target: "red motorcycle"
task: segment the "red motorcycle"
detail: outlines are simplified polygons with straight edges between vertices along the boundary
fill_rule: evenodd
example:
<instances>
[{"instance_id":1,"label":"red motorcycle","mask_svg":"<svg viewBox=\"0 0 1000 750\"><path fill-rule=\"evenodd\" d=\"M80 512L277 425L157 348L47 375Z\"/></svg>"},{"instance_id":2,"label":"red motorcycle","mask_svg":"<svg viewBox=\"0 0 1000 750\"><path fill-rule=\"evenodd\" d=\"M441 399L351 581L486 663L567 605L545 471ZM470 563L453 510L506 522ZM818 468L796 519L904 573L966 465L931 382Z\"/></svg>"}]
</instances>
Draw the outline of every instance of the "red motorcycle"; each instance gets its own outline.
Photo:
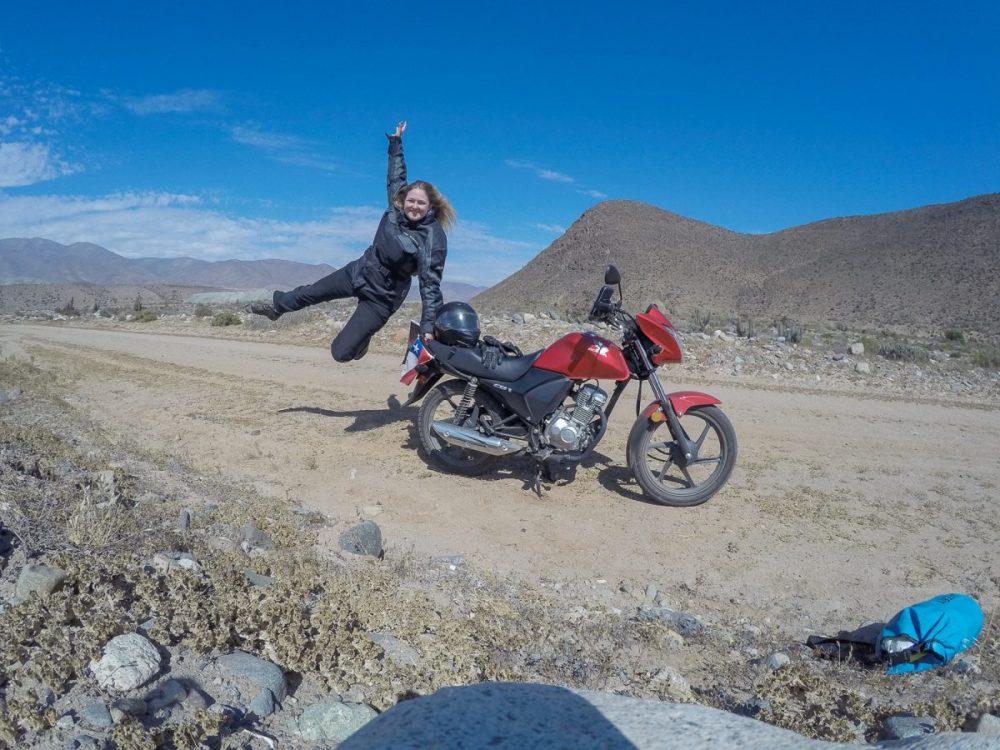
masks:
<instances>
[{"instance_id":1,"label":"red motorcycle","mask_svg":"<svg viewBox=\"0 0 1000 750\"><path fill-rule=\"evenodd\" d=\"M406 404L425 398L418 414L420 444L432 462L447 470L473 476L489 470L498 457L524 453L537 460L536 489L544 471L551 478L587 459L604 436L608 418L630 379L640 380L636 419L628 439L627 463L635 478L649 499L670 506L692 506L705 502L727 482L737 459L737 442L734 429L712 395L691 391L666 392L655 374L658 366L682 361L682 348L671 323L654 304L634 317L622 309L620 273L611 265L588 317L622 331L621 346L590 332L569 333L542 351L520 356L487 356L483 346L451 346L436 339L425 344L433 358L417 366L418 384ZM642 382L649 382L656 399L640 412ZM596 384L603 379L616 382L610 396ZM618 302L611 301L617 285ZM446 374L454 377L437 384Z\"/></svg>"}]
</instances>

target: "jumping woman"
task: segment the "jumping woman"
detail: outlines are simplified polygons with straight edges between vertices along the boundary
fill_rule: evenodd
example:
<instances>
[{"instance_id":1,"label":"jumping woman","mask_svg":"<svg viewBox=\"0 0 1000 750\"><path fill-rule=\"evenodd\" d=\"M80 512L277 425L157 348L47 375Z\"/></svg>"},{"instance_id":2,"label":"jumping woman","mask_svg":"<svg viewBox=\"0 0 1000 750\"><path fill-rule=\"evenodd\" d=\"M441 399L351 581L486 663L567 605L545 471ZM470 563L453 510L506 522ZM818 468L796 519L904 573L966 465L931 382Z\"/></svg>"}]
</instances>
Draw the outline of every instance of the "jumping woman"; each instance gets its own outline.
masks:
<instances>
[{"instance_id":1,"label":"jumping woman","mask_svg":"<svg viewBox=\"0 0 1000 750\"><path fill-rule=\"evenodd\" d=\"M274 291L272 302L253 302L249 311L275 320L283 314L326 301L353 297L358 299L357 308L343 329L331 343L331 354L337 362L356 360L365 355L372 337L402 305L410 289L412 276L418 275L422 305L420 328L425 338L431 338L436 314L443 302L440 287L447 251L446 230L454 224L455 212L445 197L430 183L423 181L408 183L401 138L407 126L405 121L398 124L394 133L389 135L387 191L388 207L381 219L373 241L362 256L312 284L298 287L288 292Z\"/></svg>"}]
</instances>

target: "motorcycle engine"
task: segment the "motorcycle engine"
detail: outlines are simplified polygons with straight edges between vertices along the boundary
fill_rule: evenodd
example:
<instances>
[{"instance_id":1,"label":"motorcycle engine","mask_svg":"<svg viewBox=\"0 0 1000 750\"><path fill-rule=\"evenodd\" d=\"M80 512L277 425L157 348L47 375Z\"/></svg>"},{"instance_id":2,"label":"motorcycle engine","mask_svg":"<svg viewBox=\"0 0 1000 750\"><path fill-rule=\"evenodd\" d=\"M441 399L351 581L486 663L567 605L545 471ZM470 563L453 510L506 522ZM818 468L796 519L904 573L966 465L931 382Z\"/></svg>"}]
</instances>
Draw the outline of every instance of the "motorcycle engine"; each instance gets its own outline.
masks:
<instances>
[{"instance_id":1,"label":"motorcycle engine","mask_svg":"<svg viewBox=\"0 0 1000 750\"><path fill-rule=\"evenodd\" d=\"M544 435L549 445L558 450L573 451L580 450L592 436L591 432L588 428L595 414L602 409L608 398L606 392L594 385L586 384L579 389L572 404L567 404L553 413L547 422Z\"/></svg>"}]
</instances>

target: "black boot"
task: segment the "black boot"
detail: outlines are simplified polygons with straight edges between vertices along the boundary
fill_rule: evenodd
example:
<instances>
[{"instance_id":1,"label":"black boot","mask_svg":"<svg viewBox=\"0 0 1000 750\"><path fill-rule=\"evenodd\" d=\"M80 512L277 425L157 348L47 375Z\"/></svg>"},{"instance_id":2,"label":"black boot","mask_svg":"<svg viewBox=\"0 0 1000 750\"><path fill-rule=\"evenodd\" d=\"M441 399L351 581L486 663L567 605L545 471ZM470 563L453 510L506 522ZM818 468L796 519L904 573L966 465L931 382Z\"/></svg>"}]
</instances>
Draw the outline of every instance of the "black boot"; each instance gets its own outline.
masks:
<instances>
[{"instance_id":1,"label":"black boot","mask_svg":"<svg viewBox=\"0 0 1000 750\"><path fill-rule=\"evenodd\" d=\"M264 316L272 321L276 320L283 314L276 310L272 303L264 301L255 301L250 303L246 309L251 313Z\"/></svg>"}]
</instances>

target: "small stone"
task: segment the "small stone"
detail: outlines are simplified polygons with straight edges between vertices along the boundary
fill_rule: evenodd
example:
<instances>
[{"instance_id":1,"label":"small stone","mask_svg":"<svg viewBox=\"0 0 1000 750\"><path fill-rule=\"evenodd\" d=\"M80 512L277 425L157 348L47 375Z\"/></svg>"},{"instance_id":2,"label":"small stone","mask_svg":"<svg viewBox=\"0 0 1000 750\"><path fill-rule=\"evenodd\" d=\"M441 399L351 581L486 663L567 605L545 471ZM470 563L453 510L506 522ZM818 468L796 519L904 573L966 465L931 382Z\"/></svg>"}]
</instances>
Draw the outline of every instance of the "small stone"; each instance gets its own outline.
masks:
<instances>
[{"instance_id":1,"label":"small stone","mask_svg":"<svg viewBox=\"0 0 1000 750\"><path fill-rule=\"evenodd\" d=\"M536 319L536 315L529 313L523 313L523 323L533 323Z\"/></svg>"},{"instance_id":2,"label":"small stone","mask_svg":"<svg viewBox=\"0 0 1000 750\"><path fill-rule=\"evenodd\" d=\"M855 342L850 345L849 350L851 355L858 356L864 354L865 350L864 344L859 342Z\"/></svg>"},{"instance_id":3,"label":"small stone","mask_svg":"<svg viewBox=\"0 0 1000 750\"><path fill-rule=\"evenodd\" d=\"M977 656L966 656L955 660L952 667L963 674L979 675L983 673Z\"/></svg>"},{"instance_id":4,"label":"small stone","mask_svg":"<svg viewBox=\"0 0 1000 750\"><path fill-rule=\"evenodd\" d=\"M648 608L655 607L657 603L659 595L658 589L654 583L650 582L646 586L644 592L643 607Z\"/></svg>"},{"instance_id":5,"label":"small stone","mask_svg":"<svg viewBox=\"0 0 1000 750\"><path fill-rule=\"evenodd\" d=\"M980 716L976 723L974 731L979 734L986 736L996 736L1000 737L1000 717L987 713Z\"/></svg>"},{"instance_id":6,"label":"small stone","mask_svg":"<svg viewBox=\"0 0 1000 750\"><path fill-rule=\"evenodd\" d=\"M274 694L269 690L261 690L247 705L247 712L261 718L271 715L277 708Z\"/></svg>"},{"instance_id":7,"label":"small stone","mask_svg":"<svg viewBox=\"0 0 1000 750\"><path fill-rule=\"evenodd\" d=\"M250 547L254 547L266 550L274 549L274 543L270 536L265 532L259 529L252 523L248 522L241 529L242 538Z\"/></svg>"},{"instance_id":8,"label":"small stone","mask_svg":"<svg viewBox=\"0 0 1000 750\"><path fill-rule=\"evenodd\" d=\"M177 523L177 529L181 531L188 530L191 524L191 512L186 509L180 511Z\"/></svg>"},{"instance_id":9,"label":"small stone","mask_svg":"<svg viewBox=\"0 0 1000 750\"><path fill-rule=\"evenodd\" d=\"M64 746L72 750L99 750L105 746L103 742L92 736L83 734L69 740Z\"/></svg>"},{"instance_id":10,"label":"small stone","mask_svg":"<svg viewBox=\"0 0 1000 750\"><path fill-rule=\"evenodd\" d=\"M860 374L871 374L871 369L869 362L858 362L855 366L855 370Z\"/></svg>"},{"instance_id":11,"label":"small stone","mask_svg":"<svg viewBox=\"0 0 1000 750\"><path fill-rule=\"evenodd\" d=\"M365 521L347 529L339 536L338 545L342 550L354 554L381 557L383 553L381 529L374 521Z\"/></svg>"},{"instance_id":12,"label":"small stone","mask_svg":"<svg viewBox=\"0 0 1000 750\"><path fill-rule=\"evenodd\" d=\"M736 712L741 715L755 718L759 715L768 713L772 711L773 707L770 701L766 699L755 697L741 704L737 707Z\"/></svg>"},{"instance_id":13,"label":"small stone","mask_svg":"<svg viewBox=\"0 0 1000 750\"><path fill-rule=\"evenodd\" d=\"M665 667L661 669L652 677L651 681L655 686L662 687L666 686L666 691L669 697L680 700L687 700L693 698L693 694L689 683L677 670L671 667Z\"/></svg>"},{"instance_id":14,"label":"small stone","mask_svg":"<svg viewBox=\"0 0 1000 750\"><path fill-rule=\"evenodd\" d=\"M373 641L382 647L386 657L398 666L408 666L419 667L423 661L418 652L408 643L397 638L390 634L373 631L369 633Z\"/></svg>"},{"instance_id":15,"label":"small stone","mask_svg":"<svg viewBox=\"0 0 1000 750\"><path fill-rule=\"evenodd\" d=\"M778 670L790 664L790 657L786 654L782 652L775 652L767 656L766 663L769 668L773 670Z\"/></svg>"},{"instance_id":16,"label":"small stone","mask_svg":"<svg viewBox=\"0 0 1000 750\"><path fill-rule=\"evenodd\" d=\"M27 599L31 593L35 593L44 598L54 592L63 582L68 575L63 571L41 563L29 563L24 566L17 580L16 587L16 595L23 599Z\"/></svg>"},{"instance_id":17,"label":"small stone","mask_svg":"<svg viewBox=\"0 0 1000 750\"><path fill-rule=\"evenodd\" d=\"M271 662L241 651L237 651L221 656L216 660L216 664L225 682L234 688L239 698L248 709L261 718L270 714L285 696L287 691L287 684L282 669Z\"/></svg>"},{"instance_id":18,"label":"small stone","mask_svg":"<svg viewBox=\"0 0 1000 750\"><path fill-rule=\"evenodd\" d=\"M8 403L18 398L22 392L19 387L14 387L8 389L0 390L0 404Z\"/></svg>"},{"instance_id":19,"label":"small stone","mask_svg":"<svg viewBox=\"0 0 1000 750\"><path fill-rule=\"evenodd\" d=\"M81 723L86 727L90 729L100 730L107 729L113 726L113 720L107 705L102 701L95 700L85 703L77 712Z\"/></svg>"},{"instance_id":20,"label":"small stone","mask_svg":"<svg viewBox=\"0 0 1000 750\"><path fill-rule=\"evenodd\" d=\"M265 575L257 573L251 569L247 568L244 568L243 572L246 579L251 587L262 588L269 586L273 583L274 579Z\"/></svg>"},{"instance_id":21,"label":"small stone","mask_svg":"<svg viewBox=\"0 0 1000 750\"><path fill-rule=\"evenodd\" d=\"M89 666L99 685L106 690L124 692L134 689L148 682L160 670L161 658L157 649L148 639L136 633L130 633L112 638L103 648L103 656L98 660L92 661Z\"/></svg>"},{"instance_id":22,"label":"small stone","mask_svg":"<svg viewBox=\"0 0 1000 750\"><path fill-rule=\"evenodd\" d=\"M835 361L840 361L844 360L846 355L842 352L839 352L834 354L832 358L834 362Z\"/></svg>"},{"instance_id":23,"label":"small stone","mask_svg":"<svg viewBox=\"0 0 1000 750\"><path fill-rule=\"evenodd\" d=\"M372 518L382 513L383 509L381 505L376 504L374 505L367 505L362 508L362 515L367 518Z\"/></svg>"},{"instance_id":24,"label":"small stone","mask_svg":"<svg viewBox=\"0 0 1000 750\"><path fill-rule=\"evenodd\" d=\"M70 729L75 725L76 721L72 714L68 713L60 717L56 722L56 726L61 729Z\"/></svg>"},{"instance_id":25,"label":"small stone","mask_svg":"<svg viewBox=\"0 0 1000 750\"><path fill-rule=\"evenodd\" d=\"M519 324L523 324L525 321L523 315L519 313L515 313L511 319L513 323Z\"/></svg>"},{"instance_id":26,"label":"small stone","mask_svg":"<svg viewBox=\"0 0 1000 750\"><path fill-rule=\"evenodd\" d=\"M783 366L788 371L794 371L794 365L790 362L785 362Z\"/></svg>"},{"instance_id":27,"label":"small stone","mask_svg":"<svg viewBox=\"0 0 1000 750\"><path fill-rule=\"evenodd\" d=\"M666 607L653 607L641 610L639 614L640 618L649 621L658 620L683 635L688 636L694 635L703 631L705 627L701 620L695 616Z\"/></svg>"},{"instance_id":28,"label":"small stone","mask_svg":"<svg viewBox=\"0 0 1000 750\"><path fill-rule=\"evenodd\" d=\"M935 731L935 722L933 718L925 717L918 717L907 714L899 714L887 718L882 727L882 739L904 739L931 734Z\"/></svg>"},{"instance_id":29,"label":"small stone","mask_svg":"<svg viewBox=\"0 0 1000 750\"><path fill-rule=\"evenodd\" d=\"M133 697L122 697L115 700L112 707L112 711L119 710L122 714L132 716L144 716L148 711L148 707L145 701L141 699Z\"/></svg>"},{"instance_id":30,"label":"small stone","mask_svg":"<svg viewBox=\"0 0 1000 750\"><path fill-rule=\"evenodd\" d=\"M185 703L190 709L197 711L207 709L211 704L211 700L209 696L198 688L193 688L188 691Z\"/></svg>"},{"instance_id":31,"label":"small stone","mask_svg":"<svg viewBox=\"0 0 1000 750\"><path fill-rule=\"evenodd\" d=\"M156 690L146 697L146 701L149 711L155 712L185 700L187 696L187 690L178 680L170 679L159 686Z\"/></svg>"},{"instance_id":32,"label":"small stone","mask_svg":"<svg viewBox=\"0 0 1000 750\"><path fill-rule=\"evenodd\" d=\"M317 703L306 707L298 718L297 729L302 738L311 742L341 742L377 716L376 711L365 705L349 705L336 700Z\"/></svg>"}]
</instances>

